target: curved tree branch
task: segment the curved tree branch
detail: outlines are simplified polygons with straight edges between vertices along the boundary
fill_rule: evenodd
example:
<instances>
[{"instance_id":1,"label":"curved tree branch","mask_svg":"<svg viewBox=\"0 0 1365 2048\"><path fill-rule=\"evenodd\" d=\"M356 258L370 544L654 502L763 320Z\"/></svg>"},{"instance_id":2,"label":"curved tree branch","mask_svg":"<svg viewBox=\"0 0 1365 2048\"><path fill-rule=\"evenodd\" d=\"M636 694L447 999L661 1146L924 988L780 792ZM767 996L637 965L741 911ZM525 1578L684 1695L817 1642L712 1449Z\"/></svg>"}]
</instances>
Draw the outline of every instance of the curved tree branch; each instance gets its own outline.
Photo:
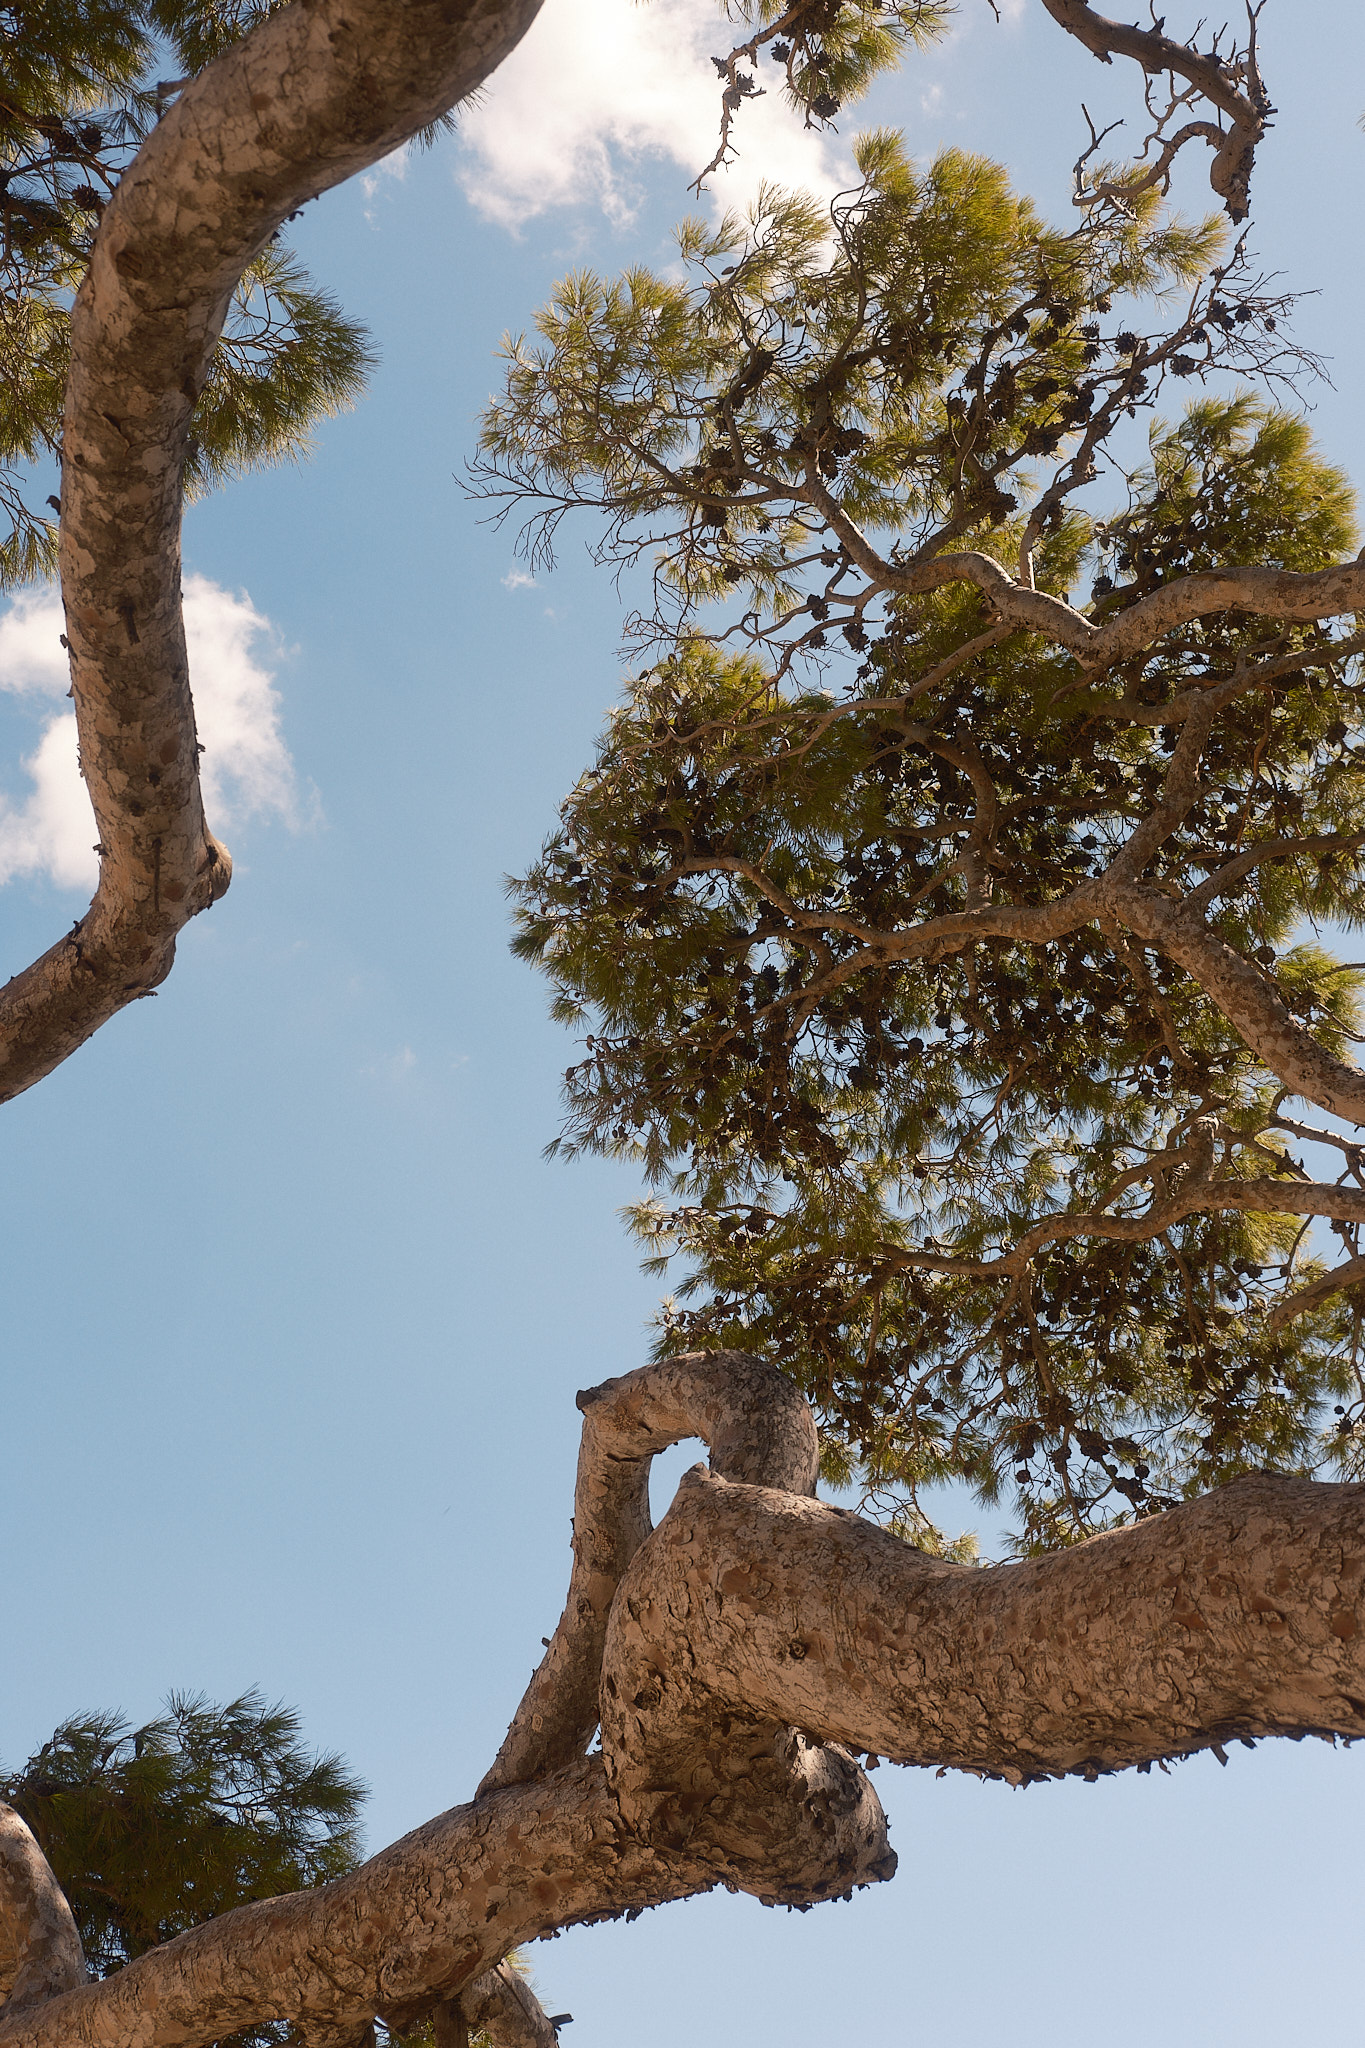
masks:
<instances>
[{"instance_id":1,"label":"curved tree branch","mask_svg":"<svg viewBox=\"0 0 1365 2048\"><path fill-rule=\"evenodd\" d=\"M1365 611L1365 556L1318 571L1299 572L1258 565L1201 571L1164 583L1099 626L1064 600L1019 581L992 557L978 551L949 552L905 565L883 557L811 471L804 488L807 497L862 571L878 586L905 595L923 595L958 581L973 584L1005 625L1033 632L1072 653L1089 675L1146 654L1163 634L1221 611L1237 611L1284 621L1305 622Z\"/></svg>"},{"instance_id":2,"label":"curved tree branch","mask_svg":"<svg viewBox=\"0 0 1365 2048\"><path fill-rule=\"evenodd\" d=\"M128 1002L150 992L170 971L178 932L227 889L231 863L204 820L180 600L181 480L190 420L237 280L286 215L376 161L473 91L518 42L540 0L295 0L188 85L136 157L109 204L75 308L63 434L61 574L82 765L99 825L100 887L76 929L0 991L0 1101L31 1087Z\"/></svg>"},{"instance_id":3,"label":"curved tree branch","mask_svg":"<svg viewBox=\"0 0 1365 2048\"><path fill-rule=\"evenodd\" d=\"M814 1493L819 1446L811 1411L786 1376L762 1357L725 1352L674 1357L577 1395L584 1420L575 1497L572 1574L565 1611L479 1794L541 1774L582 1755L598 1725L600 1673L608 1616L621 1576L651 1529L648 1487L652 1457L673 1443L694 1435L708 1443L713 1470L723 1477L774 1486L806 1496Z\"/></svg>"},{"instance_id":4,"label":"curved tree branch","mask_svg":"<svg viewBox=\"0 0 1365 2048\"><path fill-rule=\"evenodd\" d=\"M517 2017L485 1975L514 1945L557 1928L726 1884L770 1900L806 1904L888 1876L894 1866L877 1800L848 1749L1027 1780L1068 1771L1093 1774L1268 1734L1365 1734L1365 1488L1261 1475L1121 1531L1037 1560L981 1572L928 1557L874 1525L808 1496L812 1423L777 1375L757 1361L721 1354L663 1361L586 1396L594 1459L636 1465L670 1439L705 1433L733 1478L695 1468L621 1576L607 1621L601 1702L603 1753L454 1808L334 1884L230 1912L146 1954L105 1982L62 1991L35 2009L0 2013L1 2048L191 2048L265 2019L291 2019L310 2042L359 2044L377 2013L395 2022L434 2011L444 2048L498 2001L506 2048L548 2048L531 2007ZM611 1511L589 1486L581 1496L594 1513Z\"/></svg>"},{"instance_id":5,"label":"curved tree branch","mask_svg":"<svg viewBox=\"0 0 1365 2048\"><path fill-rule=\"evenodd\" d=\"M87 1981L81 1942L69 1904L29 1827L13 1809L0 1802L0 2019L25 2011Z\"/></svg>"},{"instance_id":6,"label":"curved tree branch","mask_svg":"<svg viewBox=\"0 0 1365 2048\"><path fill-rule=\"evenodd\" d=\"M1204 123L1192 123L1167 148L1202 135L1216 146L1209 180L1235 222L1247 217L1250 179L1256 150L1272 112L1256 63L1255 29L1256 11L1249 9L1252 40L1236 65L1167 36L1160 21L1150 28L1118 23L1098 13L1084 0L1042 0L1051 17L1102 62L1109 63L1116 54L1134 59L1148 75L1172 75L1195 87L1230 123L1225 132Z\"/></svg>"},{"instance_id":7,"label":"curved tree branch","mask_svg":"<svg viewBox=\"0 0 1365 2048\"><path fill-rule=\"evenodd\" d=\"M1043 1558L984 1571L931 1558L855 1515L816 1502L719 1481L698 1467L687 1475L671 1511L624 1579L608 1636L602 1732L609 1773L628 1821L647 1839L662 1798L657 1787L659 1758L683 1752L724 1703L733 1702L902 1763L987 1771L1019 1781L1063 1773L1109 1771L1268 1734L1365 1735L1365 1488L1263 1474L1241 1480L1197 1501Z\"/></svg>"}]
</instances>

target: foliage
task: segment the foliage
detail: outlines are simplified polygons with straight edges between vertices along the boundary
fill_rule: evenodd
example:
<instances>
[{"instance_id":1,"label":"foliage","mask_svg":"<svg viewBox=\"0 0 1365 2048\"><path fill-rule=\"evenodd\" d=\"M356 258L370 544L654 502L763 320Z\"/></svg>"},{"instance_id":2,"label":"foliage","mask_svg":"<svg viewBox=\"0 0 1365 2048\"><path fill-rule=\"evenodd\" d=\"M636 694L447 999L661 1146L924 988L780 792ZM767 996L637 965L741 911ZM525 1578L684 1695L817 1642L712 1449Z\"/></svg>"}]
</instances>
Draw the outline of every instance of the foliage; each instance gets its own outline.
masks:
<instances>
[{"instance_id":1,"label":"foliage","mask_svg":"<svg viewBox=\"0 0 1365 2048\"><path fill-rule=\"evenodd\" d=\"M909 48L933 41L943 33L954 12L949 0L730 0L725 9L739 36L730 53L711 59L723 86L718 150L692 188L700 191L708 174L736 155L732 137L734 118L747 99L764 94L757 71L744 71L745 62L757 66L762 53L781 68L782 90L789 104L801 112L807 127L829 126L844 105L862 99L879 72L896 66Z\"/></svg>"},{"instance_id":2,"label":"foliage","mask_svg":"<svg viewBox=\"0 0 1365 2048\"><path fill-rule=\"evenodd\" d=\"M243 1903L321 1884L356 1866L360 1849L358 1817L366 1790L336 1755L311 1753L300 1739L298 1714L251 1691L222 1707L192 1695L172 1694L161 1717L135 1729L122 1716L107 1712L71 1717L19 1770L0 1780L0 1794L30 1825L72 1907L90 1968L105 1977L160 1942ZM269 2028L238 2038L244 2046L277 2038Z\"/></svg>"},{"instance_id":3,"label":"foliage","mask_svg":"<svg viewBox=\"0 0 1365 2048\"><path fill-rule=\"evenodd\" d=\"M36 502L31 466L60 455L61 410L68 358L68 314L106 204L141 141L179 87L157 82L158 37L168 40L190 72L202 66L272 9L256 0L18 0L0 12L5 69L0 111L0 589L52 572L56 557L56 524ZM240 286L196 413L187 484L198 491L244 470L303 452L315 422L355 402L372 359L362 330L277 246L253 263Z\"/></svg>"},{"instance_id":4,"label":"foliage","mask_svg":"<svg viewBox=\"0 0 1365 2048\"><path fill-rule=\"evenodd\" d=\"M920 1490L955 1478L992 1503L1013 1492L1024 1548L1048 1547L1261 1466L1360 1468L1360 1317L1351 1292L1305 1293L1323 1269L1308 1220L1325 1214L1356 1257L1360 1153L1330 1122L1308 1129L1207 986L1142 924L1178 901L1338 1056L1355 1031L1357 978L1323 946L1319 928L1360 922L1365 809L1359 637L1224 612L1169 633L1102 675L999 617L962 580L906 591L913 572L973 549L1060 598L1089 581L1088 618L1102 624L1172 579L1231 563L1314 570L1354 549L1352 495L1292 412L1216 381L1133 462L1131 421L1176 380L1286 376L1305 361L1283 339L1287 302L1259 288L1241 248L1165 214L1152 194L1091 208L1071 233L1050 231L993 166L953 153L919 173L889 135L860 144L861 186L825 215L771 191L748 222L681 231L691 278L570 279L541 318L541 344L509 343L505 391L488 411L476 488L535 515L528 545L546 550L565 511L587 503L607 514L602 552L625 564L652 553L656 602L635 629L665 649L637 678L519 898L519 950L550 974L558 1016L592 1029L567 1081L564 1144L637 1158L661 1192L632 1215L654 1263L685 1256L684 1303L665 1307L662 1346L717 1342L772 1351L818 1404L828 1470L936 1544ZM1335 1144L1347 1193L1314 1180L1289 1141ZM1106 471L1116 510L1093 509Z\"/></svg>"}]
</instances>

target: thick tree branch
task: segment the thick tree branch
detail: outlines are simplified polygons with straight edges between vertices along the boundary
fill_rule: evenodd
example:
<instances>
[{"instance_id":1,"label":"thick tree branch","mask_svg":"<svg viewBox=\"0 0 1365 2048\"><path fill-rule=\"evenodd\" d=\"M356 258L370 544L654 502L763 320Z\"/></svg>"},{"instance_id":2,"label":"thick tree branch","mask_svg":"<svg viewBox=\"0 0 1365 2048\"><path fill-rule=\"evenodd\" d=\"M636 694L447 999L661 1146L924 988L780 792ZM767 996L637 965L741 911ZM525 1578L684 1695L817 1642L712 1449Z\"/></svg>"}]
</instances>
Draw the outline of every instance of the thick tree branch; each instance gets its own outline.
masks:
<instances>
[{"instance_id":1,"label":"thick tree branch","mask_svg":"<svg viewBox=\"0 0 1365 2048\"><path fill-rule=\"evenodd\" d=\"M1018 1781L1070 1770L1089 1774L1271 1733L1365 1734L1365 1650L1358 1609L1365 1575L1365 1490L1265 1475L1044 1560L979 1572L929 1558L880 1528L809 1498L811 1426L790 1390L756 1361L718 1355L668 1361L600 1388L586 1403L596 1457L638 1463L669 1440L705 1432L733 1479L695 1469L621 1577L607 1625L602 1698L603 1753L444 1814L338 1883L226 1914L145 1955L105 1982L64 1991L35 2010L0 2014L0 2048L190 2048L267 2019L292 2019L310 2042L360 2043L376 2013L396 2022L434 2011L444 2048L485 2011L480 1980L517 1943L570 1924L726 1883L775 1902L809 1903L888 1876L894 1865L872 1788L842 1744L911 1762L995 1772ZM537 2041L535 2011L514 2015L492 1986L509 2048Z\"/></svg>"},{"instance_id":2,"label":"thick tree branch","mask_svg":"<svg viewBox=\"0 0 1365 2048\"><path fill-rule=\"evenodd\" d=\"M572 1573L565 1611L493 1765L479 1787L479 1795L551 1770L583 1753L598 1725L601 1663L608 1615L621 1576L650 1530L648 1476L653 1457L674 1442L696 1435L708 1444L713 1470L727 1478L776 1486L807 1496L814 1492L819 1447L810 1410L787 1378L763 1358L729 1352L675 1357L577 1395L584 1418L575 1498Z\"/></svg>"},{"instance_id":3,"label":"thick tree branch","mask_svg":"<svg viewBox=\"0 0 1365 2048\"><path fill-rule=\"evenodd\" d=\"M29 1827L13 1809L0 1802L0 2019L25 2011L87 1981L81 1942L69 1904Z\"/></svg>"},{"instance_id":4,"label":"thick tree branch","mask_svg":"<svg viewBox=\"0 0 1365 2048\"><path fill-rule=\"evenodd\" d=\"M660 1805L659 1758L687 1752L696 1732L731 1701L900 1762L988 1771L1019 1781L1060 1773L1107 1771L1271 1733L1365 1735L1365 1489L1261 1474L1134 1526L1047 1557L983 1571L931 1558L855 1515L813 1501L719 1481L699 1467L687 1475L672 1508L623 1581L608 1637L602 1731L609 1772L627 1818L646 1835Z\"/></svg>"},{"instance_id":5,"label":"thick tree branch","mask_svg":"<svg viewBox=\"0 0 1365 2048\"><path fill-rule=\"evenodd\" d=\"M226 889L231 865L204 820L181 612L179 534L188 425L237 279L290 211L379 159L475 89L522 37L540 0L295 0L188 85L139 153L110 202L75 309L63 435L61 572L82 765L96 813L102 876L93 903L74 931L0 991L0 1100L32 1086L129 1001L148 993L169 973L179 930Z\"/></svg>"},{"instance_id":6,"label":"thick tree branch","mask_svg":"<svg viewBox=\"0 0 1365 2048\"><path fill-rule=\"evenodd\" d=\"M189 2048L269 2018L292 2019L312 2038L353 2038L377 2015L428 2010L481 1975L512 1948L554 1928L703 1890L715 1880L701 1862L664 1861L625 1832L605 1784L601 1760L594 1757L548 1780L453 1809L391 1846L352 1874L316 1890L270 1899L222 1915L143 1955L106 1981L71 1990L30 2012L0 2016L0 2044L12 2048Z\"/></svg>"}]
</instances>

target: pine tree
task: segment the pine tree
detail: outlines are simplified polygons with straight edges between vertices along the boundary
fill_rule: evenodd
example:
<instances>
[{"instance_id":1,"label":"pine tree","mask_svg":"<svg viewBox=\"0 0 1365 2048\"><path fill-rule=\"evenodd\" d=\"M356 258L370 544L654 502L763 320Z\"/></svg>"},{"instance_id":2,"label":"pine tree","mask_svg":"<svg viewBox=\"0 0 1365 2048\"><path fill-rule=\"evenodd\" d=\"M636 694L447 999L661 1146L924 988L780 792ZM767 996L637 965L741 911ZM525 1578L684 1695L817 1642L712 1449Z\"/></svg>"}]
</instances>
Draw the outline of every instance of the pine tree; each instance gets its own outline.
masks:
<instances>
[{"instance_id":1,"label":"pine tree","mask_svg":"<svg viewBox=\"0 0 1365 2048\"><path fill-rule=\"evenodd\" d=\"M1090 205L1078 230L1051 231L993 165L952 153L917 173L894 136L860 143L861 188L832 211L769 192L749 220L680 231L688 277L570 278L542 315L540 343L510 343L504 394L488 411L475 487L535 516L526 543L541 556L574 505L606 513L605 553L626 564L651 556L655 605L631 630L652 650L536 868L519 887L521 952L549 973L562 1019L591 1026L583 1059L567 1072L563 1145L635 1158L661 1191L632 1214L656 1271L683 1257L682 1300L662 1316L662 1353L716 1344L775 1355L819 1408L827 1471L931 1548L942 1541L919 1495L949 1478L1017 1507L1020 1545L1037 1550L1134 1519L1258 1467L1360 1475L1361 1298L1354 1141L1327 1121L1304 1126L1219 980L1220 947L1331 1064L1356 1032L1359 976L1324 940L1361 920L1365 800L1359 632L1220 609L1138 637L1121 661L1093 663L1002 609L1040 594L1084 635L1138 620L1176 582L1245 564L1311 574L1355 551L1353 495L1296 416L1246 385L1305 367L1285 332L1290 311L1213 222L1182 224L1152 190ZM1151 420L1148 462L1124 473L1119 433L1138 412ZM1335 1145L1341 1177L1310 1175L1294 1146ZM1094 509L1103 466L1124 488L1117 511ZM1328 1238L1307 1232L1329 1218L1347 1258L1329 1281ZM1160 920L1179 904L1200 924L1168 943ZM1160 408L1201 380L1210 388L1169 422Z\"/></svg>"},{"instance_id":2,"label":"pine tree","mask_svg":"<svg viewBox=\"0 0 1365 2048\"><path fill-rule=\"evenodd\" d=\"M99 1712L66 1719L21 1769L0 1778L0 1795L30 1826L71 1905L91 1974L105 1978L161 1942L243 1904L324 1883L355 1867L360 1858L359 1814L366 1790L335 1754L313 1754L301 1740L298 1714L253 1690L220 1707L196 1695L172 1693L161 1716L135 1729L117 1713ZM283 2028L266 2027L233 2037L235 2048L260 2048L288 2037Z\"/></svg>"}]
</instances>

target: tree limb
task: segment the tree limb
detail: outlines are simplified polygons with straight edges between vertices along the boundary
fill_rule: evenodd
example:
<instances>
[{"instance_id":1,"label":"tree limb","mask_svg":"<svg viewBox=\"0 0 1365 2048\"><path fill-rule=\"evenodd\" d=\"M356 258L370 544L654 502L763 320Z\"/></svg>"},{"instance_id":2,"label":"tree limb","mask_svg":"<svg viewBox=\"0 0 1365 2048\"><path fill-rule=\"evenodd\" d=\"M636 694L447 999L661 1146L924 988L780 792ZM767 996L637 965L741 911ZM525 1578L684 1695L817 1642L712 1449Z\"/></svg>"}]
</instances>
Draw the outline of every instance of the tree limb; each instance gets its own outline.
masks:
<instances>
[{"instance_id":1,"label":"tree limb","mask_svg":"<svg viewBox=\"0 0 1365 2048\"><path fill-rule=\"evenodd\" d=\"M603 1706L603 1748L624 1815L644 1835L660 1802L657 1767L732 1701L902 1763L980 1770L1019 1781L1068 1772L1095 1774L1270 1734L1365 1735L1365 1488L1263 1474L1060 1553L984 1571L931 1558L853 1513L771 1491L727 1484L694 1467L666 1518L623 1580L609 1631Z\"/></svg>"},{"instance_id":2,"label":"tree limb","mask_svg":"<svg viewBox=\"0 0 1365 2048\"><path fill-rule=\"evenodd\" d=\"M86 1967L80 1939L68 1902L30 1829L14 1809L0 1802L0 2019L25 2011L86 1981Z\"/></svg>"},{"instance_id":3,"label":"tree limb","mask_svg":"<svg viewBox=\"0 0 1365 2048\"><path fill-rule=\"evenodd\" d=\"M558 2048L558 2034L530 1986L505 1960L476 1980L460 1995L459 2006L467 2029L487 2034L494 2048Z\"/></svg>"},{"instance_id":4,"label":"tree limb","mask_svg":"<svg viewBox=\"0 0 1365 2048\"><path fill-rule=\"evenodd\" d=\"M1085 0L1042 0L1052 18L1102 62L1109 63L1116 54L1134 59L1148 74L1179 76L1195 87L1231 124L1225 132L1197 122L1172 141L1175 147L1202 134L1216 146L1209 180L1235 222L1247 217L1250 179L1257 145L1264 135L1271 110L1257 67L1255 45L1256 11L1249 9L1252 41L1236 67L1212 53L1205 53L1165 35L1160 21L1151 28L1119 23L1097 13Z\"/></svg>"},{"instance_id":5,"label":"tree limb","mask_svg":"<svg viewBox=\"0 0 1365 2048\"><path fill-rule=\"evenodd\" d=\"M664 1861L625 1832L605 1783L601 1759L593 1757L547 1780L449 1810L330 1885L236 1908L140 1956L109 1979L65 1992L32 2011L0 2014L0 2043L11 2048L191 2048L271 2018L291 2020L317 2039L357 2037L377 2013L424 2010L468 1984L519 1944L555 1928L704 1890L715 1881L701 1861Z\"/></svg>"},{"instance_id":6,"label":"tree limb","mask_svg":"<svg viewBox=\"0 0 1365 2048\"><path fill-rule=\"evenodd\" d=\"M1025 1780L1075 1770L1088 1775L1268 1734L1365 1734L1365 1643L1358 1612L1365 1575L1365 1490L1263 1474L1118 1532L1031 1562L981 1572L929 1557L874 1525L809 1498L809 1419L761 1363L719 1354L666 1361L596 1389L587 1409L598 1454L636 1462L668 1440L706 1432L733 1479L695 1468L621 1577L607 1622L602 1699L603 1753L444 1814L334 1884L229 1912L144 1955L104 1982L64 1991L36 2009L0 2013L0 2048L189 2048L268 2019L291 2019L310 2041L360 2042L374 2017L435 2012L443 2048L485 2009L476 1986L514 1945L557 1928L726 1884L774 1902L809 1903L888 1876L894 1866L876 1798L848 1749ZM783 1478L782 1487L750 1483L752 1472Z\"/></svg>"},{"instance_id":7,"label":"tree limb","mask_svg":"<svg viewBox=\"0 0 1365 2048\"><path fill-rule=\"evenodd\" d=\"M565 1612L478 1795L539 1775L583 1753L598 1725L600 1673L608 1616L621 1576L651 1529L648 1488L651 1459L671 1444L694 1434L709 1444L712 1469L727 1478L777 1486L806 1496L814 1493L819 1445L811 1412L787 1377L762 1357L726 1352L674 1357L577 1395L584 1419L575 1498L572 1574Z\"/></svg>"},{"instance_id":8,"label":"tree limb","mask_svg":"<svg viewBox=\"0 0 1365 2048\"><path fill-rule=\"evenodd\" d=\"M1365 557L1309 573L1255 565L1201 571L1164 583L1099 626L1065 601L1017 580L992 557L978 551L949 552L905 565L883 557L811 471L803 488L806 496L866 575L881 587L906 595L926 594L956 581L974 585L1005 624L1033 632L1072 653L1089 675L1147 653L1162 634L1221 611L1238 611L1285 621L1306 622L1365 610Z\"/></svg>"},{"instance_id":9,"label":"tree limb","mask_svg":"<svg viewBox=\"0 0 1365 2048\"><path fill-rule=\"evenodd\" d=\"M387 154L475 89L516 44L539 8L533 0L295 0L188 84L139 152L108 206L75 307L63 434L61 574L82 765L99 825L100 887L78 927L0 991L0 1101L13 1097L44 1076L129 1001L149 993L170 971L178 932L227 889L231 863L204 820L180 601L182 480L189 424L237 279L288 213Z\"/></svg>"}]
</instances>

